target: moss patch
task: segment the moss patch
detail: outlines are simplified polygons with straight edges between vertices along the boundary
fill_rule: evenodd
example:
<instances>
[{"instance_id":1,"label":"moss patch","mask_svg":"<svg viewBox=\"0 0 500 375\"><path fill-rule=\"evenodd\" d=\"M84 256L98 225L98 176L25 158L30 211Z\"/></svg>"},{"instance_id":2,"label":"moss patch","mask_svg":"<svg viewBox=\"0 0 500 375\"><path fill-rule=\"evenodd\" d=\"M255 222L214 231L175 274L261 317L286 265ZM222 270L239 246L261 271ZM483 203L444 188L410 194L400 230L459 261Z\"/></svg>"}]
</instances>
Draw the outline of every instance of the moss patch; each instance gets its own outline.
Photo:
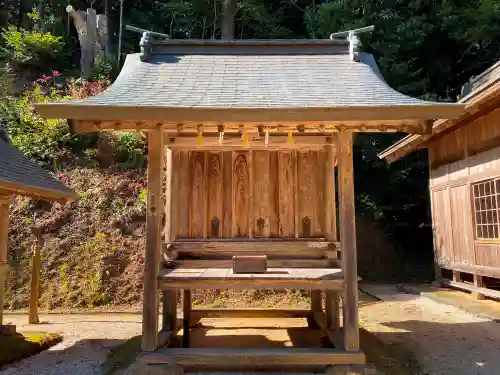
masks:
<instances>
[{"instance_id":1,"label":"moss patch","mask_svg":"<svg viewBox=\"0 0 500 375\"><path fill-rule=\"evenodd\" d=\"M53 346L62 341L63 337L59 334L55 333L33 332L26 332L22 334L18 333L11 336L0 336L0 365L4 365L9 364L38 353Z\"/></svg>"}]
</instances>

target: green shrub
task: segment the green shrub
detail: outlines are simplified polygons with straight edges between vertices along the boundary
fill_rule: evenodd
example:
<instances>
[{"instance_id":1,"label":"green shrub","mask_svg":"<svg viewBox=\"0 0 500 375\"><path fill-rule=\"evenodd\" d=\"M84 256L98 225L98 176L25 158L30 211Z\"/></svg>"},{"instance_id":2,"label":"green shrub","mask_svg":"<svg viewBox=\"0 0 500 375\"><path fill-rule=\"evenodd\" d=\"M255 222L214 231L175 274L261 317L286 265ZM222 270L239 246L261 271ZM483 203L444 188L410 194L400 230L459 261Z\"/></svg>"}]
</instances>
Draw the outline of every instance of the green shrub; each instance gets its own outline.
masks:
<instances>
[{"instance_id":1,"label":"green shrub","mask_svg":"<svg viewBox=\"0 0 500 375\"><path fill-rule=\"evenodd\" d=\"M40 72L60 68L64 61L64 43L61 37L55 36L48 32L39 32L35 31L19 30L14 26L10 26L6 29L3 29L2 34L6 46L3 50L4 55L6 55L9 62L15 70L28 69Z\"/></svg>"},{"instance_id":2,"label":"green shrub","mask_svg":"<svg viewBox=\"0 0 500 375\"><path fill-rule=\"evenodd\" d=\"M136 133L121 132L121 133L114 133L115 141L115 160L118 164L121 171L140 168L144 167L146 158L145 149L146 145L142 138Z\"/></svg>"},{"instance_id":3,"label":"green shrub","mask_svg":"<svg viewBox=\"0 0 500 375\"><path fill-rule=\"evenodd\" d=\"M26 92L19 100L11 99L6 106L5 111L7 114L6 118L7 125L7 129L13 145L21 150L26 156L48 163L55 163L61 154L61 145L71 137L66 120L52 119L47 120L40 117L33 109L32 103L48 101L60 100L61 97L53 90L47 95L43 94L39 86L35 86L33 90Z\"/></svg>"}]
</instances>

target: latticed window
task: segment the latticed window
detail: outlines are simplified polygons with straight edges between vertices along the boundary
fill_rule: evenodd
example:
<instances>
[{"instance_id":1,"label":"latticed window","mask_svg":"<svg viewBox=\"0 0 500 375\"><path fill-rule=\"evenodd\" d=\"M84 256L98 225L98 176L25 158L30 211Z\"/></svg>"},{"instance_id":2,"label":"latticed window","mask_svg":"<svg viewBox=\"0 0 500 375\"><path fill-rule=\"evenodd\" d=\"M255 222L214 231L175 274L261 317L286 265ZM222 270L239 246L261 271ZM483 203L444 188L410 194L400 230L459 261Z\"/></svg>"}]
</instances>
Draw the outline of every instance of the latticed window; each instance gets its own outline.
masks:
<instances>
[{"instance_id":1,"label":"latticed window","mask_svg":"<svg viewBox=\"0 0 500 375\"><path fill-rule=\"evenodd\" d=\"M499 239L500 212L500 178L478 182L472 185L473 202L475 217L475 235L476 239Z\"/></svg>"}]
</instances>

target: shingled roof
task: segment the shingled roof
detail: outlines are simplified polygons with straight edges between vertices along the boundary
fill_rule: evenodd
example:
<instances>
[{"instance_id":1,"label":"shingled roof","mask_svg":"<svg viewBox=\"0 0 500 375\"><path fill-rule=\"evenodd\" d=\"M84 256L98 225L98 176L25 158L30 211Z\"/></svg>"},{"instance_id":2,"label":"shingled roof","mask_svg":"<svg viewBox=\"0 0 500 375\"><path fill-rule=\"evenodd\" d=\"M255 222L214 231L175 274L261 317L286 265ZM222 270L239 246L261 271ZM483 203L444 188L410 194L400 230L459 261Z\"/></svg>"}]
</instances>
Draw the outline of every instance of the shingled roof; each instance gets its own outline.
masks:
<instances>
[{"instance_id":1,"label":"shingled roof","mask_svg":"<svg viewBox=\"0 0 500 375\"><path fill-rule=\"evenodd\" d=\"M18 150L4 141L0 139L0 191L9 193L29 196L42 199L65 200L75 199L77 195L74 191L67 187L24 155Z\"/></svg>"},{"instance_id":2,"label":"shingled roof","mask_svg":"<svg viewBox=\"0 0 500 375\"><path fill-rule=\"evenodd\" d=\"M213 121L217 122L234 121L274 122L287 121L408 120L425 120L459 115L463 109L461 105L424 101L401 94L388 86L379 73L372 55L361 53L354 60L349 50L349 42L342 40L277 40L269 41L170 40L153 43L144 47L144 53L129 55L118 78L110 88L103 93L89 99L54 103L39 103L36 108L43 117L60 117L82 120L132 120Z\"/></svg>"}]
</instances>

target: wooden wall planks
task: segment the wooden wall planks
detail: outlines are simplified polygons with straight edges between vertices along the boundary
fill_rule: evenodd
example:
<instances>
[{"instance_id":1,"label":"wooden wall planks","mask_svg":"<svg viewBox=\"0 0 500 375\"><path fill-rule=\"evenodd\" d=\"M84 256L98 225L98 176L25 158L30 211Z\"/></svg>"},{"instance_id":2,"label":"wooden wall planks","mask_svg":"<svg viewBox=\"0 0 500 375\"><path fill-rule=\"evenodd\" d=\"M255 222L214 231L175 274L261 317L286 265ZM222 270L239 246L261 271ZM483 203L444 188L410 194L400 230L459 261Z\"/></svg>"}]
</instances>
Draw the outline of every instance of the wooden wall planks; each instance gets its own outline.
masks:
<instances>
[{"instance_id":1,"label":"wooden wall planks","mask_svg":"<svg viewBox=\"0 0 500 375\"><path fill-rule=\"evenodd\" d=\"M277 237L294 238L297 230L298 237L321 237L325 235L326 164L328 159L326 150L297 151L293 150L273 151L258 150L232 151L196 151L176 150L171 153L174 162L172 180L175 187L172 196L175 201L172 205L173 214L172 236L198 238L220 238L253 237L260 238Z\"/></svg>"},{"instance_id":2,"label":"wooden wall planks","mask_svg":"<svg viewBox=\"0 0 500 375\"><path fill-rule=\"evenodd\" d=\"M206 176L205 161L206 153L194 151L189 153L189 167L190 179L189 188L190 192L189 207L189 236L195 238L205 237L206 229L205 231L206 215L205 207L206 201Z\"/></svg>"},{"instance_id":3,"label":"wooden wall planks","mask_svg":"<svg viewBox=\"0 0 500 375\"><path fill-rule=\"evenodd\" d=\"M253 151L252 159L253 179L253 192L252 197L254 201L253 204L253 233L254 237L270 237L270 196L271 192L270 185L270 172L269 174L270 165L269 152L265 151Z\"/></svg>"},{"instance_id":4,"label":"wooden wall planks","mask_svg":"<svg viewBox=\"0 0 500 375\"><path fill-rule=\"evenodd\" d=\"M176 228L178 237L187 237L190 235L189 230L189 210L190 194L189 183L190 179L189 174L189 151L176 151L174 154L174 161L173 170L177 172L177 186L178 194L177 192L178 203L176 204L177 214L175 220L177 224L173 226Z\"/></svg>"},{"instance_id":5,"label":"wooden wall planks","mask_svg":"<svg viewBox=\"0 0 500 375\"><path fill-rule=\"evenodd\" d=\"M232 178L233 190L232 194L233 200L232 236L233 237L245 237L249 236L249 224L250 190L251 188L249 178L250 172L248 162L248 158L249 156L247 152L233 152L233 171Z\"/></svg>"},{"instance_id":6,"label":"wooden wall planks","mask_svg":"<svg viewBox=\"0 0 500 375\"><path fill-rule=\"evenodd\" d=\"M218 238L222 237L223 213L223 166L222 153L218 152L208 152L208 214L207 218L208 230L208 237L213 238Z\"/></svg>"},{"instance_id":7,"label":"wooden wall planks","mask_svg":"<svg viewBox=\"0 0 500 375\"><path fill-rule=\"evenodd\" d=\"M223 173L222 177L223 183L223 197L222 208L223 214L222 233L222 237L227 238L232 238L232 182L233 169L232 158L232 151L223 151Z\"/></svg>"},{"instance_id":8,"label":"wooden wall planks","mask_svg":"<svg viewBox=\"0 0 500 375\"><path fill-rule=\"evenodd\" d=\"M293 199L294 194L293 190L294 174L294 155L293 151L278 151L278 173L279 195L279 237L295 237L295 221L294 206L296 203Z\"/></svg>"}]
</instances>

